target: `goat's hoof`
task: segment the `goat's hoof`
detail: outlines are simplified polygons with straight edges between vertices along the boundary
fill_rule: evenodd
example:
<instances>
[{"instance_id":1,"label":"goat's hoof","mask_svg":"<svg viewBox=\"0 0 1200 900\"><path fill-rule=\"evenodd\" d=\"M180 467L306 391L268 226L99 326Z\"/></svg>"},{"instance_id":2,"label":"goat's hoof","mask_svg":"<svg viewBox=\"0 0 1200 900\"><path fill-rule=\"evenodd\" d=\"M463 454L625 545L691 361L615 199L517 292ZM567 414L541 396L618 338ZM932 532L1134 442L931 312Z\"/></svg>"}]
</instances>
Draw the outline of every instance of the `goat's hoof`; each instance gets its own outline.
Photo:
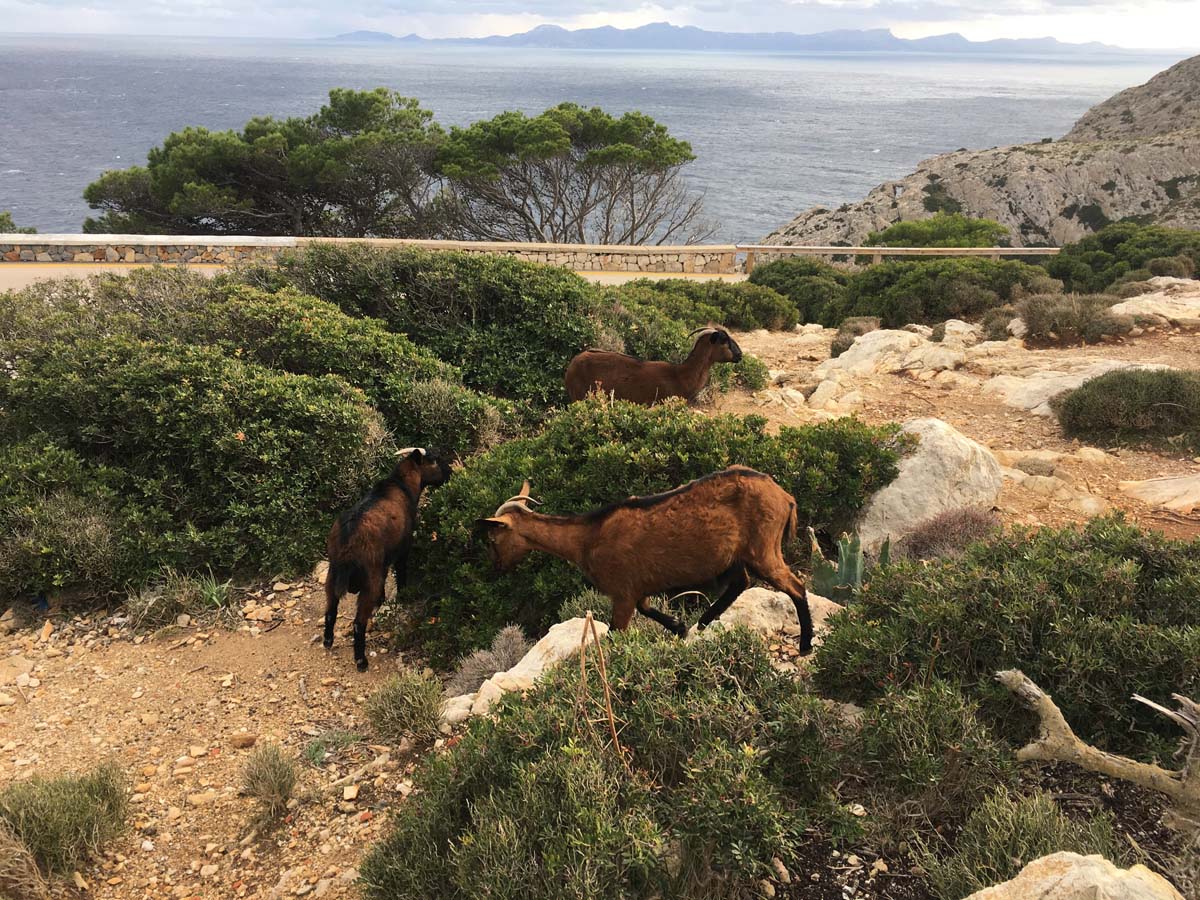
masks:
<instances>
[{"instance_id":1,"label":"goat's hoof","mask_svg":"<svg viewBox=\"0 0 1200 900\"><path fill-rule=\"evenodd\" d=\"M368 662L365 658L363 659L356 660L356 667L359 672L364 672L368 670Z\"/></svg>"},{"instance_id":2,"label":"goat's hoof","mask_svg":"<svg viewBox=\"0 0 1200 900\"><path fill-rule=\"evenodd\" d=\"M811 642L806 643L802 643L799 648L800 656L807 656L811 654L813 649Z\"/></svg>"},{"instance_id":3,"label":"goat's hoof","mask_svg":"<svg viewBox=\"0 0 1200 900\"><path fill-rule=\"evenodd\" d=\"M331 649L334 643L332 638L327 638L322 641L323 647L327 650Z\"/></svg>"}]
</instances>

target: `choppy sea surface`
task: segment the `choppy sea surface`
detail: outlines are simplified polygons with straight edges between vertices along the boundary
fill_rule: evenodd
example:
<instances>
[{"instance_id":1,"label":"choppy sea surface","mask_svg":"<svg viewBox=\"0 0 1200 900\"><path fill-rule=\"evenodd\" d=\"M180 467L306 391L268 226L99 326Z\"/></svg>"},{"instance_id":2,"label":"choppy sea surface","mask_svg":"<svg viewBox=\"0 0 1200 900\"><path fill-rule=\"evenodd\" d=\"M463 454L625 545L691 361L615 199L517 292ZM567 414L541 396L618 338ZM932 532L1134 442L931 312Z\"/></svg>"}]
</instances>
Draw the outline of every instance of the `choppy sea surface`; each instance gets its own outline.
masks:
<instances>
[{"instance_id":1,"label":"choppy sea surface","mask_svg":"<svg viewBox=\"0 0 1200 900\"><path fill-rule=\"evenodd\" d=\"M254 115L304 115L320 107L330 88L386 86L420 99L444 125L461 125L511 108L533 113L567 100L616 112L641 109L690 142L698 158L687 176L704 195L721 240L754 241L812 205L834 206L857 200L881 181L906 174L925 157L963 147L988 147L1060 136L1091 105L1126 87L1140 83L1177 60L1161 56L1054 58L845 53L795 55L627 52L346 44L333 42L199 38L0 35L0 210L11 210L17 223L55 232L77 232L89 212L81 191L104 170L145 163L146 153L171 131L195 124L214 129L238 128Z\"/></svg>"}]
</instances>

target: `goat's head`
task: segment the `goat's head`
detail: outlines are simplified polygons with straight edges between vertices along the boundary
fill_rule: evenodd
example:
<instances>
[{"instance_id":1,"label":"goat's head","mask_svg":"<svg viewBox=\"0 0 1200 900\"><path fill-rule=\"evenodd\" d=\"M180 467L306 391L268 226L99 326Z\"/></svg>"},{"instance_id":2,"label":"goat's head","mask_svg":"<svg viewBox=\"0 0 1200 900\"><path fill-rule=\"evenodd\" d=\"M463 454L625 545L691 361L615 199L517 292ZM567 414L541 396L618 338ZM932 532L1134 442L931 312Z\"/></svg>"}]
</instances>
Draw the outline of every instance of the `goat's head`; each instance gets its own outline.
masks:
<instances>
[{"instance_id":1,"label":"goat's head","mask_svg":"<svg viewBox=\"0 0 1200 900\"><path fill-rule=\"evenodd\" d=\"M531 497L529 481L525 481L519 494L502 503L491 517L477 520L477 526L483 530L490 558L496 572L505 572L517 565L533 548L520 527L520 519L530 511L530 505L540 505L539 501Z\"/></svg>"},{"instance_id":2,"label":"goat's head","mask_svg":"<svg viewBox=\"0 0 1200 900\"><path fill-rule=\"evenodd\" d=\"M448 465L435 454L424 448L414 447L401 449L397 454L399 458L394 470L399 474L407 468L413 470L419 475L421 487L438 486L447 482L451 476L451 471Z\"/></svg>"},{"instance_id":3,"label":"goat's head","mask_svg":"<svg viewBox=\"0 0 1200 900\"><path fill-rule=\"evenodd\" d=\"M740 348L729 333L725 329L716 327L710 327L691 332L698 335L696 343L706 347L713 363L725 362L736 363L741 361L743 355Z\"/></svg>"}]
</instances>

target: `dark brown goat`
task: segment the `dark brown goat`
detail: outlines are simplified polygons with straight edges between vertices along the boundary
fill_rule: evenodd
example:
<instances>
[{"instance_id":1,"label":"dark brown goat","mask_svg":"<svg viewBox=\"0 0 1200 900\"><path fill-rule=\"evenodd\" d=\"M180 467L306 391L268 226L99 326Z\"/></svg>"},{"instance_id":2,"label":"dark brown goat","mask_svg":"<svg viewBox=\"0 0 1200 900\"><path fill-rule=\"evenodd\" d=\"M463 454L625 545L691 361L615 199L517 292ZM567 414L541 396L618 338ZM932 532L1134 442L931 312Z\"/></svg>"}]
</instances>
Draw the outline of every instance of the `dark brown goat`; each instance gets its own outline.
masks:
<instances>
[{"instance_id":1,"label":"dark brown goat","mask_svg":"<svg viewBox=\"0 0 1200 900\"><path fill-rule=\"evenodd\" d=\"M324 647L332 647L339 601L347 592L358 594L353 632L353 651L358 671L365 671L368 667L365 649L366 627L375 609L382 603L388 570L393 568L398 590L406 581L407 560L417 519L420 494L425 487L444 484L451 477L448 466L421 448L407 448L387 478L377 483L366 497L339 516L327 539L328 571L326 581L326 606L324 628Z\"/></svg>"},{"instance_id":2,"label":"dark brown goat","mask_svg":"<svg viewBox=\"0 0 1200 900\"><path fill-rule=\"evenodd\" d=\"M742 358L742 352L728 332L720 328L708 328L701 331L687 359L679 364L660 361L646 361L624 354L594 349L586 350L572 358L565 375L565 386L571 402L582 400L593 390L612 395L617 399L648 405L673 397L681 397L691 402L708 383L711 366L716 363L727 362L738 363Z\"/></svg>"},{"instance_id":3,"label":"dark brown goat","mask_svg":"<svg viewBox=\"0 0 1200 900\"><path fill-rule=\"evenodd\" d=\"M796 533L796 501L769 476L744 466L733 466L659 495L631 498L583 515L553 516L532 511L527 481L518 495L500 506L492 517L478 521L487 530L489 553L498 571L509 570L535 549L574 563L600 592L612 599L612 626L625 630L636 609L682 637L686 630L673 617L649 606L646 598L656 594L671 594L718 578L722 597L703 614L698 627L703 628L723 612L739 594L748 572L791 596L801 625L801 649L805 654L811 649L812 629L805 586L783 560L782 545Z\"/></svg>"}]
</instances>

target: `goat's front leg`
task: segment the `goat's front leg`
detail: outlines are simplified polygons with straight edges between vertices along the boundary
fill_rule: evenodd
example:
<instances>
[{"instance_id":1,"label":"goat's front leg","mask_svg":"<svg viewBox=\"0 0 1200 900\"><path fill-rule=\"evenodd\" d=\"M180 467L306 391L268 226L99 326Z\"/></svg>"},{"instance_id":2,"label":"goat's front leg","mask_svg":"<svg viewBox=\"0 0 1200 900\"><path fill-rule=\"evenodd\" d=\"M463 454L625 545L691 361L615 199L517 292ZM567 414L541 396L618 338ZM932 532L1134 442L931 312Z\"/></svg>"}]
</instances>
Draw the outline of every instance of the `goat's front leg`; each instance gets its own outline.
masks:
<instances>
[{"instance_id":1,"label":"goat's front leg","mask_svg":"<svg viewBox=\"0 0 1200 900\"><path fill-rule=\"evenodd\" d=\"M643 598L637 602L637 608L639 612L661 625L666 629L681 638L686 636L687 629L676 619L670 615L650 606L647 598Z\"/></svg>"}]
</instances>

